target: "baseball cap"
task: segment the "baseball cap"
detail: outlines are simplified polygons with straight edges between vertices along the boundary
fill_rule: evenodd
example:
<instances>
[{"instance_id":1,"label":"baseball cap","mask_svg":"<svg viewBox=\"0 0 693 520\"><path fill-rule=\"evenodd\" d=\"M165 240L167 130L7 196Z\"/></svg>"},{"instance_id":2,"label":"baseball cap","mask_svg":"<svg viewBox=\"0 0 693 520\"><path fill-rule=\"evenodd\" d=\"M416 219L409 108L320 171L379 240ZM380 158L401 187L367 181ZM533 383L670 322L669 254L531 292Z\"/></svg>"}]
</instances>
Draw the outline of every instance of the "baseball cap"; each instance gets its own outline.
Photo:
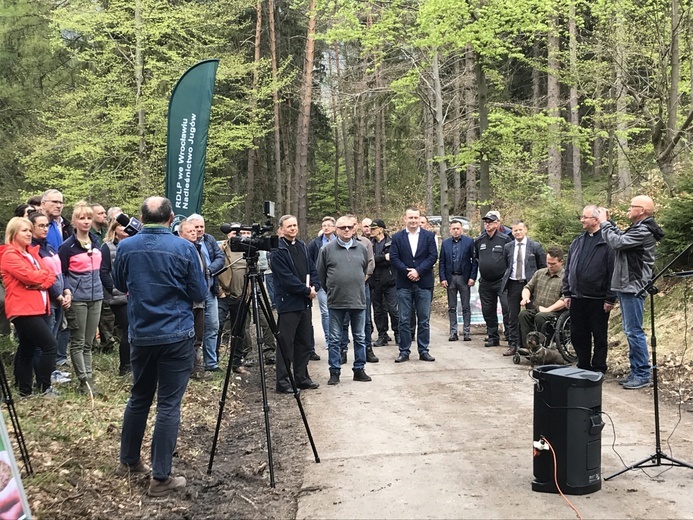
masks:
<instances>
[{"instance_id":1,"label":"baseball cap","mask_svg":"<svg viewBox=\"0 0 693 520\"><path fill-rule=\"evenodd\" d=\"M371 228L374 228L379 227L383 229L386 229L386 226L383 220L379 219L374 219L370 225Z\"/></svg>"},{"instance_id":2,"label":"baseball cap","mask_svg":"<svg viewBox=\"0 0 693 520\"><path fill-rule=\"evenodd\" d=\"M492 211L487 212L487 214L481 219L484 220L495 221L499 221L500 219L500 213L497 211L492 210Z\"/></svg>"}]
</instances>

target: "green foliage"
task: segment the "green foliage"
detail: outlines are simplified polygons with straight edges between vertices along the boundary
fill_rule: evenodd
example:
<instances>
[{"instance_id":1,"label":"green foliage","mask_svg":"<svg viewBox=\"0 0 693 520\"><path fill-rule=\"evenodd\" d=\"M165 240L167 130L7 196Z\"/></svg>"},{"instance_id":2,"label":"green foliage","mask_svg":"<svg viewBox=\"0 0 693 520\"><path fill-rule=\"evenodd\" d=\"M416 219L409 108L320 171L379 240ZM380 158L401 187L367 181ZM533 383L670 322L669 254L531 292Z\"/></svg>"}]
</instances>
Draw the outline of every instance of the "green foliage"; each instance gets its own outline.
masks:
<instances>
[{"instance_id":1,"label":"green foliage","mask_svg":"<svg viewBox=\"0 0 693 520\"><path fill-rule=\"evenodd\" d=\"M529 226L529 236L541 243L545 251L552 247L561 247L566 255L571 242L583 231L578 217L580 213L572 205L561 200L547 196L540 198L541 203L524 207L524 212L521 218L525 219Z\"/></svg>"},{"instance_id":2,"label":"green foliage","mask_svg":"<svg viewBox=\"0 0 693 520\"><path fill-rule=\"evenodd\" d=\"M665 236L660 245L658 256L668 262L690 245L693 240L693 172L689 169L680 176L679 191L674 197L668 200L668 205L655 217L665 232ZM689 269L693 267L693 253L689 251L679 262L677 266L683 269Z\"/></svg>"}]
</instances>

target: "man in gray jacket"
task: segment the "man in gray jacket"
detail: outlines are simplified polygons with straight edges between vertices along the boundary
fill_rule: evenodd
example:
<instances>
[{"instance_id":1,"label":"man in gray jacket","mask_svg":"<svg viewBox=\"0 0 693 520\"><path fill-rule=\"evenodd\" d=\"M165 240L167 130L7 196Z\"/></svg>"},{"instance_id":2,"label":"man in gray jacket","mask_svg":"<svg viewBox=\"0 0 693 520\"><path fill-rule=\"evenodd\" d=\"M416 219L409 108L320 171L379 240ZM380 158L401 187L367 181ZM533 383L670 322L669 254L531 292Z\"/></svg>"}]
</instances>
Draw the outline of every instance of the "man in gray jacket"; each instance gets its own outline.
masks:
<instances>
[{"instance_id":1,"label":"man in gray jacket","mask_svg":"<svg viewBox=\"0 0 693 520\"><path fill-rule=\"evenodd\" d=\"M337 239L323 246L318 255L317 269L321 286L326 289L330 328L328 345L329 351L328 355L330 375L328 385L335 385L340 382L341 364L340 345L344 320L349 316L354 342L353 380L366 382L372 379L365 373L366 353L365 331L366 309L365 281L367 276L369 259L366 247L354 238L355 222L349 216L338 218L336 225Z\"/></svg>"},{"instance_id":2,"label":"man in gray jacket","mask_svg":"<svg viewBox=\"0 0 693 520\"><path fill-rule=\"evenodd\" d=\"M637 296L652 277L656 243L663 238L664 234L653 218L654 208L653 200L647 196L640 195L632 199L627 215L632 224L624 231L620 231L608 218L608 212L603 208L599 208L597 215L604 240L615 250L614 268L610 288L615 291L621 308L623 329L628 341L629 347L630 375L620 382L625 389L636 389L649 386L651 382L650 368L646 337L643 327L644 296Z\"/></svg>"}]
</instances>

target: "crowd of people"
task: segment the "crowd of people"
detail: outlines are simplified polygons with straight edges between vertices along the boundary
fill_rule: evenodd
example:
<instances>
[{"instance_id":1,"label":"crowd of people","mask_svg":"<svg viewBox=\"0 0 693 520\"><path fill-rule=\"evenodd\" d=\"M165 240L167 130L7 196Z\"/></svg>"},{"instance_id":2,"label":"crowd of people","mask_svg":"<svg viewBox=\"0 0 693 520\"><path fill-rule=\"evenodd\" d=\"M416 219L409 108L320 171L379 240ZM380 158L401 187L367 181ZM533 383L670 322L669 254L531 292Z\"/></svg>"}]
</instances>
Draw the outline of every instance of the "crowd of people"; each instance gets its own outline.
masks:
<instances>
[{"instance_id":1,"label":"crowd of people","mask_svg":"<svg viewBox=\"0 0 693 520\"><path fill-rule=\"evenodd\" d=\"M627 212L632 226L621 232L603 208L588 204L580 217L584 232L573 241L566 259L561 248L548 248L529 238L527 224L517 219L505 228L498 210L485 213L482 232L474 239L465 235L465 221L451 220L448 237L440 244L426 217L414 206L405 209L402 228L390 235L382 218L323 217L319 234L307 244L300 240L297 217L285 215L278 220L278 248L260 254L258 266L277 317L277 338L260 312L264 365L276 365L276 393L291 393L320 387L307 370L310 360L319 360L312 321L312 302L317 299L328 354L329 386L340 384L342 366L347 364L351 342L353 381L370 382L365 365L380 362L373 349L394 341L398 348L395 364L409 362L414 341L420 362L435 362L430 349L430 314L436 275L447 294L450 341L471 341L470 290L477 284L486 330L485 347L501 346L498 305L502 311L507 357L526 347L527 335L568 308L572 322L571 333L579 368L606 372L608 315L617 301L621 304L624 331L629 342L631 373L621 382L626 389L641 388L650 384L650 364L642 322L644 297L639 293L652 275L655 245L664 235L653 219L654 203L648 196L637 196ZM179 428L181 400L190 378L206 382L219 368L222 331L229 321L237 345L229 361L234 372L246 375L252 336L236 318L245 298L246 258L206 232L202 215L189 215L172 234L173 211L169 199L151 196L141 205L142 231L131 237L117 219L122 210L83 201L76 202L69 223L62 215L63 195L53 188L19 206L8 224L0 258L5 316L14 326L18 342L13 373L21 396L58 397L54 384L68 379L68 353L79 393L99 395L92 364L92 351L119 343L119 375L132 377L132 386L124 417L118 475L152 472L149 495L162 496L186 486L184 477L171 477L171 460ZM141 460L140 452L148 414L157 391L157 416L152 445L151 468ZM234 225L228 236L249 233ZM458 301L462 312L462 331L458 325ZM0 324L1 332L10 333L6 320Z\"/></svg>"}]
</instances>

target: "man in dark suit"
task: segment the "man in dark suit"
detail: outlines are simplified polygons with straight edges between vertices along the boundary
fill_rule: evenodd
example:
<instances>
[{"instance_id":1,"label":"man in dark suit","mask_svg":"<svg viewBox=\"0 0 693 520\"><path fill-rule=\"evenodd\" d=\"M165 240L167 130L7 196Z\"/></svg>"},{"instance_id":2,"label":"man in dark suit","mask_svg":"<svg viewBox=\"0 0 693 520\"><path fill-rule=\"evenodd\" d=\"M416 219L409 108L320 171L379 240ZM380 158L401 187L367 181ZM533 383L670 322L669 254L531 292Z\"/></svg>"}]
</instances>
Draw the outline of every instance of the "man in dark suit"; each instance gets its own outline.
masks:
<instances>
[{"instance_id":1,"label":"man in dark suit","mask_svg":"<svg viewBox=\"0 0 693 520\"><path fill-rule=\"evenodd\" d=\"M390 262L396 272L396 282L399 317L399 355L394 362L401 363L409 360L412 338L410 324L412 308L416 308L418 318L417 343L420 361L436 361L429 353L430 330L429 325L432 291L434 285L433 268L438 256L434 233L420 228L420 211L414 207L408 207L405 213L405 228L393 235L390 250Z\"/></svg>"},{"instance_id":2,"label":"man in dark suit","mask_svg":"<svg viewBox=\"0 0 693 520\"><path fill-rule=\"evenodd\" d=\"M512 223L512 234L515 239L504 246L506 269L503 279L503 290L507 290L507 296L509 312L509 324L508 337L509 347L502 355L510 356L515 354L520 344L520 336L518 326L518 318L520 311L520 302L522 298L522 290L538 269L546 267L546 255L539 243L527 237L527 227L523 221L517 220Z\"/></svg>"},{"instance_id":3,"label":"man in dark suit","mask_svg":"<svg viewBox=\"0 0 693 520\"><path fill-rule=\"evenodd\" d=\"M450 332L449 341L458 341L457 300L459 294L462 307L463 319L463 341L471 341L470 332L471 317L470 300L471 287L475 284L478 268L478 264L474 254L474 242L469 236L463 236L462 222L453 219L449 228L451 237L442 242L439 265L439 274L441 284L447 291Z\"/></svg>"}]
</instances>

